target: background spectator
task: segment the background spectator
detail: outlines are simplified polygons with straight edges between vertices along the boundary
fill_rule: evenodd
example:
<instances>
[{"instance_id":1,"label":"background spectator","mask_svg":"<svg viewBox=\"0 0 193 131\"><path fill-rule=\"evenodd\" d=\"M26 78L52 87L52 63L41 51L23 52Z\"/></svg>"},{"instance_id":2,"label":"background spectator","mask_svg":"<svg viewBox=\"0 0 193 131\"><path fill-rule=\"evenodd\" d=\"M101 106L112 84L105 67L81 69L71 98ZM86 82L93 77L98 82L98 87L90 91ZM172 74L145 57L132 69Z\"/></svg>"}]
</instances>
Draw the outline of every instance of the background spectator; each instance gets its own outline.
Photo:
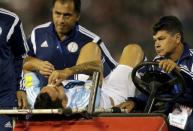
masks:
<instances>
[{"instance_id":1,"label":"background spectator","mask_svg":"<svg viewBox=\"0 0 193 131\"><path fill-rule=\"evenodd\" d=\"M129 43L135 42L140 43L148 57L150 58L154 57L152 36L151 25L159 18L164 15L174 15L178 17L182 22L184 27L185 38L193 48L193 40L192 36L193 32L193 14L192 16L193 8L193 0L183 0L185 1L177 0L128 0L82 0L82 8L81 17L80 21L83 26L86 25L86 27L102 37L105 42L109 48L111 53L115 59L120 55L121 49ZM0 6L11 10L17 13L20 17L24 25L24 29L27 36L31 33L33 27L40 24L48 21L50 14L50 8L52 0L0 0Z\"/></svg>"}]
</instances>

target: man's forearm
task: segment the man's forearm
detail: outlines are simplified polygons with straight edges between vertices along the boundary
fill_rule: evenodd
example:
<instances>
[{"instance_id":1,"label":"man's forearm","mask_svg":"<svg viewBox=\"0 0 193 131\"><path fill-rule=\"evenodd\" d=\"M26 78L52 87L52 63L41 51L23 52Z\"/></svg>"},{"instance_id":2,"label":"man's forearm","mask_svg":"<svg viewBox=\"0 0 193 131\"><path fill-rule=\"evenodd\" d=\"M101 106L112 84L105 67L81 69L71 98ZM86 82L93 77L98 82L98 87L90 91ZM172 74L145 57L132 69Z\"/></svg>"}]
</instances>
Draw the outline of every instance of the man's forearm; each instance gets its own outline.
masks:
<instances>
[{"instance_id":1,"label":"man's forearm","mask_svg":"<svg viewBox=\"0 0 193 131\"><path fill-rule=\"evenodd\" d=\"M75 74L83 74L92 75L94 71L99 71L101 74L102 70L102 65L100 61L93 61L84 63L68 68L67 68L62 71L64 75L67 75L68 73L68 77L69 77Z\"/></svg>"},{"instance_id":2,"label":"man's forearm","mask_svg":"<svg viewBox=\"0 0 193 131\"><path fill-rule=\"evenodd\" d=\"M51 75L49 77L49 84L55 85L59 84L62 80L65 80L72 76L76 74L84 74L92 76L90 75L92 75L94 71L96 71L100 72L100 75L102 71L102 63L99 61L90 61L92 62L87 62L80 64L77 65L69 68L65 68L64 70L57 70L53 71ZM100 76L100 81L102 81L103 76L101 75Z\"/></svg>"},{"instance_id":3,"label":"man's forearm","mask_svg":"<svg viewBox=\"0 0 193 131\"><path fill-rule=\"evenodd\" d=\"M79 74L79 73L91 75L94 71L101 71L102 69L102 63L101 65L100 61L93 61L89 62L77 65L70 68L71 72L72 70L74 74Z\"/></svg>"}]
</instances>

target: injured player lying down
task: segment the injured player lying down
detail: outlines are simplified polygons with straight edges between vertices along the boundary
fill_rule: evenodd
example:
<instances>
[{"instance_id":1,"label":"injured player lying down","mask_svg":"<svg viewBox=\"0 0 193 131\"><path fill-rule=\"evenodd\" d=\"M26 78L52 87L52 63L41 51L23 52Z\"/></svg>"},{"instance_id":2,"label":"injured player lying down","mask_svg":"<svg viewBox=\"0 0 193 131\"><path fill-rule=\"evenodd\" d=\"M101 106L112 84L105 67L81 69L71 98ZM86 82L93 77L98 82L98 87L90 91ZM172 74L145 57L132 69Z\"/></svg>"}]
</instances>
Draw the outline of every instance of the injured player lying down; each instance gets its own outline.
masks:
<instances>
[{"instance_id":1,"label":"injured player lying down","mask_svg":"<svg viewBox=\"0 0 193 131\"><path fill-rule=\"evenodd\" d=\"M143 60L143 53L140 47L136 45L130 45L126 47L125 47L118 65L117 66L110 74L109 76L102 81L102 86L98 88L95 107L98 108L106 109L111 108L115 106L117 106L121 108L126 108L129 112L134 106L133 102L127 104L126 99L129 97L133 97L135 93L135 87L131 79L131 73L134 66L135 66ZM32 88L29 92L29 90L31 88L27 88L27 94L34 94L38 94L37 95L36 99L30 99L30 96L28 95L28 99L33 108L33 106L37 109L60 108L65 108L69 107L73 109L84 109L88 106L90 94L91 92L90 88L92 84L92 81L88 80L84 82L83 81L75 80L65 80L59 85L48 85L42 88L40 92L36 91L37 92L33 92ZM25 76L32 75L33 79L37 79L33 77L37 77L33 73L29 73ZM62 73L57 73L60 74ZM49 81L50 83L50 78Z\"/></svg>"},{"instance_id":2,"label":"injured player lying down","mask_svg":"<svg viewBox=\"0 0 193 131\"><path fill-rule=\"evenodd\" d=\"M87 81L85 82L74 80L70 81L68 81L66 85L54 86L47 86L42 88L39 94L36 99L35 103L34 108L39 109L61 108L64 108L69 107L72 109L85 109L89 103L89 99L91 91L90 88L92 84L92 81ZM120 94L124 94L124 89L121 88L116 90L115 89L109 90L105 87L103 85L102 89L99 88L96 99L96 108L101 108L105 109L110 108L116 105L119 106L123 106L128 109L128 111L133 108L134 104L132 103L128 103L125 105L126 103L122 103L126 101L126 97L125 97ZM118 66L116 69L120 69L122 74L124 73L128 74L127 67ZM117 74L115 75L118 75L116 71L113 72ZM122 87L124 86L119 86Z\"/></svg>"}]
</instances>

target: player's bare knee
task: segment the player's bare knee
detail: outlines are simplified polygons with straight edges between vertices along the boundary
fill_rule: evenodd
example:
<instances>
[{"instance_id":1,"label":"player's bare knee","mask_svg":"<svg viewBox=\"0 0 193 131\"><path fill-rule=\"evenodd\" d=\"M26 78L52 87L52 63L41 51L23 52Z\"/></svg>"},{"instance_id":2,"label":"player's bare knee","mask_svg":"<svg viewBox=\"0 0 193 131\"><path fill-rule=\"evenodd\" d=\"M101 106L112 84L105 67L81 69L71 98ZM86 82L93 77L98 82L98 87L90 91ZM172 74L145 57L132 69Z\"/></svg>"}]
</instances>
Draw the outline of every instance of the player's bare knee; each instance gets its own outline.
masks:
<instances>
[{"instance_id":1,"label":"player's bare knee","mask_svg":"<svg viewBox=\"0 0 193 131\"><path fill-rule=\"evenodd\" d=\"M125 46L124 51L137 50L135 51L140 50L141 50L141 47L137 44L127 44L129 45Z\"/></svg>"},{"instance_id":2,"label":"player's bare knee","mask_svg":"<svg viewBox=\"0 0 193 131\"><path fill-rule=\"evenodd\" d=\"M123 53L127 53L125 54L130 53L134 54L133 55L137 54L141 56L142 58L144 54L142 48L137 44L129 44L126 46L125 47L123 51Z\"/></svg>"},{"instance_id":3,"label":"player's bare knee","mask_svg":"<svg viewBox=\"0 0 193 131\"><path fill-rule=\"evenodd\" d=\"M79 55L78 60L77 59L76 65L81 64L86 62L95 61L101 60L101 53L100 49L96 43L91 42L89 43L88 43L83 47L82 48Z\"/></svg>"}]
</instances>

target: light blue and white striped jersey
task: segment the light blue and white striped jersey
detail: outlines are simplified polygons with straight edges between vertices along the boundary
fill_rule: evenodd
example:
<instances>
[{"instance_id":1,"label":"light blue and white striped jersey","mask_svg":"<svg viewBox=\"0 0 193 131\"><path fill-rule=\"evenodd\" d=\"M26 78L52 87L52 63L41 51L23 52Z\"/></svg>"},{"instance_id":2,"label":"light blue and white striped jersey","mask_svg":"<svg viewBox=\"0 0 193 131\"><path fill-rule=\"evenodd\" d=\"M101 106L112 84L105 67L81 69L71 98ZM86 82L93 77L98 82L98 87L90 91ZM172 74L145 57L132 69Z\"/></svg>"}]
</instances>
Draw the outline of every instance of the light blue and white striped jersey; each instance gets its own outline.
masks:
<instances>
[{"instance_id":1,"label":"light blue and white striped jersey","mask_svg":"<svg viewBox=\"0 0 193 131\"><path fill-rule=\"evenodd\" d=\"M67 107L70 107L72 109L83 109L87 108L87 107L89 103L91 92L92 85L92 81L90 80L88 80L85 82L77 80L71 80L63 82L64 88L65 93L68 99ZM95 108L98 108L100 104L101 94L101 92L100 88L98 88L96 96L95 104Z\"/></svg>"},{"instance_id":2,"label":"light blue and white striped jersey","mask_svg":"<svg viewBox=\"0 0 193 131\"><path fill-rule=\"evenodd\" d=\"M90 93L90 89L88 89L84 88L84 85L79 85L81 86L76 86L72 88L68 89L66 89L64 88L66 96L67 96L68 100L67 107L69 107L73 109L82 109L86 108L89 102Z\"/></svg>"},{"instance_id":3,"label":"light blue and white striped jersey","mask_svg":"<svg viewBox=\"0 0 193 131\"><path fill-rule=\"evenodd\" d=\"M64 90L66 95L68 99L68 102L67 107L74 108L83 109L87 106L89 102L90 92L91 92L90 88L92 85L92 81L87 81L85 82L77 80L65 80L64 82L63 80ZM31 108L34 108L34 105L36 98L40 92L42 85L41 87L41 82L38 77L36 73L29 72L31 73L25 73L25 82L27 97L28 102ZM99 104L100 98L100 92L97 93L96 108Z\"/></svg>"},{"instance_id":4,"label":"light blue and white striped jersey","mask_svg":"<svg viewBox=\"0 0 193 131\"><path fill-rule=\"evenodd\" d=\"M24 76L25 80L25 84L27 96L27 100L30 107L30 108L34 108L34 105L36 98L40 92L41 86L40 81L35 73L29 72L31 73L26 73Z\"/></svg>"}]
</instances>

